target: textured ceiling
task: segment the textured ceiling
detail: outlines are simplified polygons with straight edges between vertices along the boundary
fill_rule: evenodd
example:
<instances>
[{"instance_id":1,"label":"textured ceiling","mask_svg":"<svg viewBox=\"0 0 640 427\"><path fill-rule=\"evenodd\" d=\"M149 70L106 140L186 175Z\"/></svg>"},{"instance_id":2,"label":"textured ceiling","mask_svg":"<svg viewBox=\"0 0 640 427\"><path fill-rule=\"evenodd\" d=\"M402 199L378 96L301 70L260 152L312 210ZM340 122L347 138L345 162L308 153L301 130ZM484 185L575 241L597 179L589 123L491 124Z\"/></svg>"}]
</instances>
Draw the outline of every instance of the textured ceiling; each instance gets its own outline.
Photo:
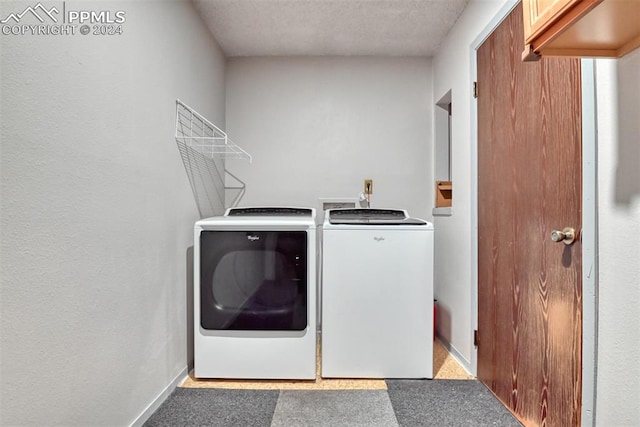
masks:
<instances>
[{"instance_id":1,"label":"textured ceiling","mask_svg":"<svg viewBox=\"0 0 640 427\"><path fill-rule=\"evenodd\" d=\"M227 56L286 56L309 55L364 55L387 56L432 56L467 4L469 0L192 0L209 29Z\"/></svg>"}]
</instances>

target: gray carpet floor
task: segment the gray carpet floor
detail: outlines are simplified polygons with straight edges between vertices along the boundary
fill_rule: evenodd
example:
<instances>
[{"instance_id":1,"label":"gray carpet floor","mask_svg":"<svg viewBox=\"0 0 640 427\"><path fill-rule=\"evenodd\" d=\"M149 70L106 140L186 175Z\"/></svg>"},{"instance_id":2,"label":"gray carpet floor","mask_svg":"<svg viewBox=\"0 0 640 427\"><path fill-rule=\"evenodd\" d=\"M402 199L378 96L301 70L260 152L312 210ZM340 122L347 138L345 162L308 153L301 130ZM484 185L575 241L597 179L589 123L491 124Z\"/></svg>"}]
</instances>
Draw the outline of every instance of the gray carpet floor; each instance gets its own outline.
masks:
<instances>
[{"instance_id":1,"label":"gray carpet floor","mask_svg":"<svg viewBox=\"0 0 640 427\"><path fill-rule=\"evenodd\" d=\"M404 427L423 426L510 426L522 426L512 415L494 396L483 384L476 380L387 380L388 393L400 425Z\"/></svg>"},{"instance_id":2,"label":"gray carpet floor","mask_svg":"<svg viewBox=\"0 0 640 427\"><path fill-rule=\"evenodd\" d=\"M385 390L309 390L301 391L289 390L282 392L278 400L271 425L273 427L302 426L315 427L330 426L399 427L388 395Z\"/></svg>"},{"instance_id":3,"label":"gray carpet floor","mask_svg":"<svg viewBox=\"0 0 640 427\"><path fill-rule=\"evenodd\" d=\"M201 426L222 427L231 426L270 427L280 390L238 390L216 389L199 389L177 388L144 425L149 426Z\"/></svg>"},{"instance_id":4,"label":"gray carpet floor","mask_svg":"<svg viewBox=\"0 0 640 427\"><path fill-rule=\"evenodd\" d=\"M480 382L473 380L387 380L388 390L242 390L177 388L144 425L148 427L167 426L186 426L317 427L388 427L439 426L520 426L520 424Z\"/></svg>"}]
</instances>

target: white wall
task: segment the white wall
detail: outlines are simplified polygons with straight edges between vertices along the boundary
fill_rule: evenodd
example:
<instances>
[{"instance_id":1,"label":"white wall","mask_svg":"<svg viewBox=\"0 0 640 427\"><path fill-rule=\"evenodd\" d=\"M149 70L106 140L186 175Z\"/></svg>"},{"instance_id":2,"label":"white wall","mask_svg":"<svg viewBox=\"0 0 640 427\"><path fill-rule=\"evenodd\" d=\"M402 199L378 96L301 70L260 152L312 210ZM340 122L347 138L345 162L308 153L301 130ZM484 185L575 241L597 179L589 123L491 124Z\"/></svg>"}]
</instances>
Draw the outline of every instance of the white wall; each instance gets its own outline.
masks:
<instances>
[{"instance_id":1,"label":"white wall","mask_svg":"<svg viewBox=\"0 0 640 427\"><path fill-rule=\"evenodd\" d=\"M471 177L471 114L472 90L470 55L471 44L498 11L505 1L472 0L450 32L433 60L434 99L438 100L450 90L452 98L452 179L453 187L452 216L444 216L434 217L436 231L435 238L435 295L438 300L438 333L468 369L471 369L472 345L471 257L471 185L475 177Z\"/></svg>"},{"instance_id":2,"label":"white wall","mask_svg":"<svg viewBox=\"0 0 640 427\"><path fill-rule=\"evenodd\" d=\"M224 127L224 57L188 1L91 3L101 10L125 10L127 19L122 36L1 36L1 219L1 390L0 425L127 425L134 421L156 397L187 367L187 250L192 244L192 225L198 214L173 136L175 101L178 97L200 109L202 113ZM25 3L2 2L0 16L25 9Z\"/></svg>"},{"instance_id":3,"label":"white wall","mask_svg":"<svg viewBox=\"0 0 640 427\"><path fill-rule=\"evenodd\" d=\"M241 161L227 161L227 168L247 183L247 191L241 205L296 205L317 207L319 197L356 197L362 189L365 177L374 179L373 207L399 207L408 209L411 215L429 219L433 196L431 146L432 99L431 94L431 62L425 58L298 57L294 58L238 58L229 60L227 72L227 129L230 137L253 156L253 164Z\"/></svg>"},{"instance_id":4,"label":"white wall","mask_svg":"<svg viewBox=\"0 0 640 427\"><path fill-rule=\"evenodd\" d=\"M640 345L640 146L640 53L640 49L619 60L597 60L598 129L599 221L599 279L598 358L596 419L598 425L632 426L637 424L640 417L638 402L640 395L640 365L638 359Z\"/></svg>"}]
</instances>

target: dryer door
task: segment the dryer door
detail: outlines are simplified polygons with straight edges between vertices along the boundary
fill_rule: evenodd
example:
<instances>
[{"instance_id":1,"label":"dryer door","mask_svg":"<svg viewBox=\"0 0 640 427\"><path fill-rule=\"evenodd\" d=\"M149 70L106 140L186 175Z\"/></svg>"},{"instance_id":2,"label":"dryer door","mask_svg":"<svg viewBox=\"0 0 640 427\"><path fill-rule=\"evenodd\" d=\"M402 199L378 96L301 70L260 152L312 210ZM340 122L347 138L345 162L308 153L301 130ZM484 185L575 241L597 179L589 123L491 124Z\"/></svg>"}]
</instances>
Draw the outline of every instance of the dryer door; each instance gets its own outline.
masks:
<instances>
[{"instance_id":1,"label":"dryer door","mask_svg":"<svg viewBox=\"0 0 640 427\"><path fill-rule=\"evenodd\" d=\"M200 236L200 301L201 325L204 330L304 330L307 326L307 231L215 231L203 230Z\"/></svg>"}]
</instances>

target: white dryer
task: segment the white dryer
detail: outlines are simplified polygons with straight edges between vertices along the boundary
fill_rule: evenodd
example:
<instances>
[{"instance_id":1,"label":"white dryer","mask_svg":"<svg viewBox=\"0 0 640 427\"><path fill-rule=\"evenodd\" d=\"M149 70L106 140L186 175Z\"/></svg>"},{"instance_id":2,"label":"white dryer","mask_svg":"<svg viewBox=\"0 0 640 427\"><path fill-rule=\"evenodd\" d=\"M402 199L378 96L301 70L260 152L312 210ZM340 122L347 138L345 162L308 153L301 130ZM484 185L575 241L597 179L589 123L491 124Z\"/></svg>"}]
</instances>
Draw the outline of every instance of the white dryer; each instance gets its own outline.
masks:
<instances>
[{"instance_id":1,"label":"white dryer","mask_svg":"<svg viewBox=\"0 0 640 427\"><path fill-rule=\"evenodd\" d=\"M306 208L229 208L224 216L205 219L196 222L194 240L194 375L198 378L274 379L314 379L316 375L316 237L315 210Z\"/></svg>"},{"instance_id":2,"label":"white dryer","mask_svg":"<svg viewBox=\"0 0 640 427\"><path fill-rule=\"evenodd\" d=\"M321 373L323 377L362 378L433 378L433 226L426 221L410 218L406 211L394 209L337 209L326 211L322 234L322 292Z\"/></svg>"}]
</instances>

